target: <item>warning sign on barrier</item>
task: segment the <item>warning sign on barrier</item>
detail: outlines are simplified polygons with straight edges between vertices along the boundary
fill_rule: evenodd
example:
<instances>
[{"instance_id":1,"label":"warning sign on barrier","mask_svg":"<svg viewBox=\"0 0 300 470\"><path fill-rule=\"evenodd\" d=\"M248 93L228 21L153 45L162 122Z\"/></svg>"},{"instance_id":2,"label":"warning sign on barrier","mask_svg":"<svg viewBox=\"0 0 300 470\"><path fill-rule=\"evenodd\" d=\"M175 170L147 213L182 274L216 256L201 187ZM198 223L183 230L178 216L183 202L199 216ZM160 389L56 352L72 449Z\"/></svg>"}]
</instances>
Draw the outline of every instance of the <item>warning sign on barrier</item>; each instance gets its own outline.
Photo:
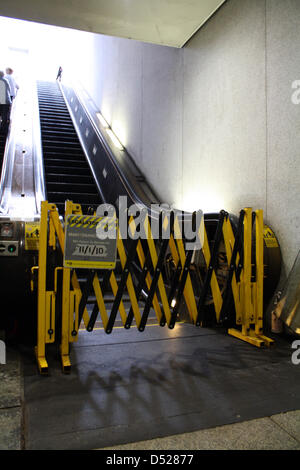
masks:
<instances>
[{"instance_id":1,"label":"warning sign on barrier","mask_svg":"<svg viewBox=\"0 0 300 470\"><path fill-rule=\"evenodd\" d=\"M274 233L273 232L269 227L265 225L263 234L264 240L265 243L268 248L277 248L279 245Z\"/></svg>"},{"instance_id":2,"label":"warning sign on barrier","mask_svg":"<svg viewBox=\"0 0 300 470\"><path fill-rule=\"evenodd\" d=\"M117 232L117 226L118 222L116 218L78 215L71 215L67 218L66 225L65 240L64 263L64 267L77 268L102 269L114 269L116 264ZM110 230L113 226L114 230Z\"/></svg>"},{"instance_id":3,"label":"warning sign on barrier","mask_svg":"<svg viewBox=\"0 0 300 470\"><path fill-rule=\"evenodd\" d=\"M39 248L40 227L40 222L26 222L25 225L25 250L31 251L32 250L36 250L36 252Z\"/></svg>"}]
</instances>

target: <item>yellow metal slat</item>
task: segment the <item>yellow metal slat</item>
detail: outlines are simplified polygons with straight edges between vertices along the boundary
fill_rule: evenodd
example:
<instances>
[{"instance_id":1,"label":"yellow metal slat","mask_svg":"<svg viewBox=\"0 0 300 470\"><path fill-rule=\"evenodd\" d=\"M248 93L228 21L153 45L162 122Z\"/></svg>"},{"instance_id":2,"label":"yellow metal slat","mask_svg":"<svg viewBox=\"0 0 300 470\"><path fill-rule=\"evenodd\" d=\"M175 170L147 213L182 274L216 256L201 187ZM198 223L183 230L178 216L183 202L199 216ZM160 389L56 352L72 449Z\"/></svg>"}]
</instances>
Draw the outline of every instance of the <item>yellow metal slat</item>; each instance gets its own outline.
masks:
<instances>
[{"instance_id":1,"label":"yellow metal slat","mask_svg":"<svg viewBox=\"0 0 300 470\"><path fill-rule=\"evenodd\" d=\"M129 272L126 284L133 311L135 320L137 325L139 326L141 321L141 315L136 296L131 274ZM121 263L123 270L124 270L126 262L126 255L120 231L118 233L117 247Z\"/></svg>"},{"instance_id":2,"label":"yellow metal slat","mask_svg":"<svg viewBox=\"0 0 300 470\"><path fill-rule=\"evenodd\" d=\"M263 281L264 275L263 252L263 210L257 210L256 213L256 333L258 334L262 333L263 329Z\"/></svg>"},{"instance_id":3,"label":"yellow metal slat","mask_svg":"<svg viewBox=\"0 0 300 470\"><path fill-rule=\"evenodd\" d=\"M75 271L73 271L71 280L72 286L74 290L74 292L75 290L79 303L82 296L82 294L78 279ZM87 328L87 326L89 322L89 314L86 307L84 308L83 317L84 324ZM78 325L78 327L79 329L80 325ZM66 268L64 269L68 269L70 268Z\"/></svg>"},{"instance_id":4,"label":"yellow metal slat","mask_svg":"<svg viewBox=\"0 0 300 470\"><path fill-rule=\"evenodd\" d=\"M116 297L118 289L118 285L114 272L112 271L110 278L110 283L114 296ZM119 311L123 325L125 326L127 318L127 316L124 305L122 299L119 306Z\"/></svg>"},{"instance_id":5,"label":"yellow metal slat","mask_svg":"<svg viewBox=\"0 0 300 470\"><path fill-rule=\"evenodd\" d=\"M57 238L59 242L60 247L62 251L63 254L64 252L64 231L60 220L59 217L58 211L54 205L52 205L53 207L50 211L50 212L49 216L54 227Z\"/></svg>"},{"instance_id":6,"label":"yellow metal slat","mask_svg":"<svg viewBox=\"0 0 300 470\"><path fill-rule=\"evenodd\" d=\"M186 280L186 283L184 289L184 296L191 320L195 323L198 315L197 306L194 291L192 285L190 274L188 273ZM182 267L184 266L186 260L186 256L181 231L177 217L175 217L174 226L174 233L179 257ZM172 240L170 240L169 247L173 249Z\"/></svg>"},{"instance_id":7,"label":"yellow metal slat","mask_svg":"<svg viewBox=\"0 0 300 470\"><path fill-rule=\"evenodd\" d=\"M144 224L145 232L147 235L147 241L153 266L155 270L158 260L157 253L152 235L149 219L148 215L146 215ZM159 276L158 283L157 283L162 303L167 323L169 325L171 318L171 313L166 292L164 283L161 274Z\"/></svg>"},{"instance_id":8,"label":"yellow metal slat","mask_svg":"<svg viewBox=\"0 0 300 470\"><path fill-rule=\"evenodd\" d=\"M220 313L222 306L223 301L222 296L220 289L215 272L214 270L211 277L211 279L210 284L211 288L216 315L217 321L219 320ZM208 270L210 263L211 259L211 255L209 245L208 239L205 227L204 226L203 235L203 253L207 268Z\"/></svg>"},{"instance_id":9,"label":"yellow metal slat","mask_svg":"<svg viewBox=\"0 0 300 470\"><path fill-rule=\"evenodd\" d=\"M242 282L244 299L243 300L243 323L242 327L244 335L247 335L250 327L251 305L251 255L252 233L252 208L245 208L244 227L244 257L243 280Z\"/></svg>"},{"instance_id":10,"label":"yellow metal slat","mask_svg":"<svg viewBox=\"0 0 300 470\"><path fill-rule=\"evenodd\" d=\"M40 233L38 271L38 307L37 330L37 344L35 351L39 369L41 373L47 373L48 365L45 356L46 332L46 275L47 253L47 240L48 218L48 201L42 201L41 206Z\"/></svg>"},{"instance_id":11,"label":"yellow metal slat","mask_svg":"<svg viewBox=\"0 0 300 470\"><path fill-rule=\"evenodd\" d=\"M162 313L160 305L156 294L154 294L153 300L152 304L157 318L158 322L160 322L162 317ZM140 264L142 269L144 268L146 258L143 249L142 245L140 240L139 239L137 246L137 252ZM132 237L136 229L135 224L133 217L131 217L129 223L129 227L131 231ZM152 281L152 279L150 273L147 273L146 278L146 282L148 289L150 289Z\"/></svg>"},{"instance_id":12,"label":"yellow metal slat","mask_svg":"<svg viewBox=\"0 0 300 470\"><path fill-rule=\"evenodd\" d=\"M46 291L46 319L45 323L46 329L46 343L53 343L55 340L55 296L54 292L50 291Z\"/></svg>"},{"instance_id":13,"label":"yellow metal slat","mask_svg":"<svg viewBox=\"0 0 300 470\"><path fill-rule=\"evenodd\" d=\"M105 304L101 288L99 280L97 275L95 275L93 282L93 286L100 314L104 329L106 329L109 320L105 305Z\"/></svg>"},{"instance_id":14,"label":"yellow metal slat","mask_svg":"<svg viewBox=\"0 0 300 470\"><path fill-rule=\"evenodd\" d=\"M69 302L69 328L68 326L69 334L69 342L73 342L78 340L78 335L72 335L72 332L75 328L77 332L77 328L76 328L78 321L78 317L76 323L76 295L74 291L70 291L69 293L70 297Z\"/></svg>"},{"instance_id":15,"label":"yellow metal slat","mask_svg":"<svg viewBox=\"0 0 300 470\"><path fill-rule=\"evenodd\" d=\"M232 255L235 239L229 217L227 217L224 222L223 229L223 234L225 246L226 255L229 268L231 265L231 261ZM236 313L236 321L241 323L241 310L239 292L239 288L236 280L236 276L234 271L232 279L232 290L233 294ZM237 256L236 265L237 265L239 260L239 256Z\"/></svg>"}]
</instances>

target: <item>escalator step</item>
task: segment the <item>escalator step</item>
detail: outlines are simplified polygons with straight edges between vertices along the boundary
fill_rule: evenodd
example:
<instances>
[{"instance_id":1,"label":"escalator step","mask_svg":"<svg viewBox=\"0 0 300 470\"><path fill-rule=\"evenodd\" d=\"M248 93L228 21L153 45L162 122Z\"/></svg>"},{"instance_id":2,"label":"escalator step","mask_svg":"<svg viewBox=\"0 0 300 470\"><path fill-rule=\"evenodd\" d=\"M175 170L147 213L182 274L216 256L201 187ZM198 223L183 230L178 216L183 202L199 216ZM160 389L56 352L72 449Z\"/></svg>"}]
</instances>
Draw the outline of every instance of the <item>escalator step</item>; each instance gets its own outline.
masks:
<instances>
[{"instance_id":1,"label":"escalator step","mask_svg":"<svg viewBox=\"0 0 300 470\"><path fill-rule=\"evenodd\" d=\"M64 183L67 181L68 183L83 184L89 184L94 185L94 181L92 177L89 175L84 175L81 173L78 175L71 174L67 173L65 174L61 172L59 173L47 173L47 175L46 179L47 183Z\"/></svg>"},{"instance_id":2,"label":"escalator step","mask_svg":"<svg viewBox=\"0 0 300 470\"><path fill-rule=\"evenodd\" d=\"M98 194L93 195L93 194L86 193L66 192L56 192L47 191L47 195L49 200L53 203L60 202L68 200L68 199L73 201L75 203L96 204L100 204L100 202Z\"/></svg>"},{"instance_id":3,"label":"escalator step","mask_svg":"<svg viewBox=\"0 0 300 470\"><path fill-rule=\"evenodd\" d=\"M91 172L89 167L83 168L78 167L60 166L56 166L49 164L47 164L47 172L46 176L47 178L47 174L53 174L57 173L59 175L65 175L66 181L67 181L69 175L72 176L77 176L83 175L91 177Z\"/></svg>"},{"instance_id":4,"label":"escalator step","mask_svg":"<svg viewBox=\"0 0 300 470\"><path fill-rule=\"evenodd\" d=\"M75 203L80 203L84 214L93 213L101 202L101 199L91 171L81 146L66 104L57 83L38 82L38 94L42 144L43 148L45 176L45 181L48 201L55 203L60 213L63 214L66 200L71 200Z\"/></svg>"},{"instance_id":5,"label":"escalator step","mask_svg":"<svg viewBox=\"0 0 300 470\"><path fill-rule=\"evenodd\" d=\"M47 191L50 192L56 192L60 193L63 192L67 192L81 194L90 194L98 196L97 195L97 190L95 193L95 185L93 184L78 183L66 182L62 182L58 181L54 182L49 182L47 178Z\"/></svg>"},{"instance_id":6,"label":"escalator step","mask_svg":"<svg viewBox=\"0 0 300 470\"><path fill-rule=\"evenodd\" d=\"M56 146L58 142L53 140L51 141L46 138L47 139L43 139L43 144L44 144L50 147ZM75 148L79 146L78 142L64 142L62 141L61 145L63 145L65 143L67 147L72 148L70 147Z\"/></svg>"},{"instance_id":7,"label":"escalator step","mask_svg":"<svg viewBox=\"0 0 300 470\"><path fill-rule=\"evenodd\" d=\"M86 161L78 161L69 159L51 159L49 160L45 159L45 166L49 168L55 166L60 166L74 168L87 168L89 169L88 165Z\"/></svg>"},{"instance_id":8,"label":"escalator step","mask_svg":"<svg viewBox=\"0 0 300 470\"><path fill-rule=\"evenodd\" d=\"M51 155L55 155L59 153L61 154L80 155L84 155L81 147L79 145L78 148L74 148L74 146L71 148L67 146L65 147L58 143L57 146L54 145L46 148L46 150L47 154Z\"/></svg>"},{"instance_id":9,"label":"escalator step","mask_svg":"<svg viewBox=\"0 0 300 470\"><path fill-rule=\"evenodd\" d=\"M49 135L49 132L45 133L46 132L42 132L42 138L43 138L47 141L48 139L52 137L54 139L50 141L53 142L66 142L74 144L75 143L79 145L79 144L77 136L65 134L58 134L52 133L52 135Z\"/></svg>"}]
</instances>

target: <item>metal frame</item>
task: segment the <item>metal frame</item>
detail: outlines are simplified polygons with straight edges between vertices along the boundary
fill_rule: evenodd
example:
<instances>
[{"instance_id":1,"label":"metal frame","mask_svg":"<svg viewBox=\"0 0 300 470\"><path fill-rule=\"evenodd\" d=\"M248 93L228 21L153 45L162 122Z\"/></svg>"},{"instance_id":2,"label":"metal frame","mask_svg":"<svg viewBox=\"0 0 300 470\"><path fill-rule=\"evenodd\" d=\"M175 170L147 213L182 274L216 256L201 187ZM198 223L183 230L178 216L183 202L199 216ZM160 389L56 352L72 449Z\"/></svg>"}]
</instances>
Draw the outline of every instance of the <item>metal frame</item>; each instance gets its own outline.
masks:
<instances>
[{"instance_id":1,"label":"metal frame","mask_svg":"<svg viewBox=\"0 0 300 470\"><path fill-rule=\"evenodd\" d=\"M83 286L79 282L76 271L59 265L49 270L47 264L48 252L60 249L63 255L64 249L64 229L55 205L43 200L41 207L41 215L39 265L31 270L38 270L38 329L36 355L40 373L48 374L48 365L46 359L46 344L54 342L57 335L55 328L55 316L61 326L60 350L63 372L70 372L71 366L69 351L70 343L77 341L82 320L87 331L92 331L99 316L106 334L112 333L118 313L125 329L130 328L134 320L138 330L142 332L146 327L150 309L154 310L159 325L174 328L183 298L188 311L190 322L197 326L204 326L206 320L204 312L205 299L210 290L213 299L216 322L223 322L229 315L229 305L234 304L236 328L228 329L229 334L258 347L264 345L269 346L274 342L263 334L263 280L264 276L263 253L263 213L261 209L252 213L252 208L247 208L241 211L238 228L235 236L228 214L221 210L212 251L210 249L203 218L197 231L207 269L203 287L200 293L195 291L192 282L190 269L194 252L185 250L185 243L176 214L161 213L161 235L169 233L169 237L162 237L159 248L155 243L151 229L151 221L145 208L144 229L148 239L143 243L134 237L137 228L132 217L128 221L132 239L125 246L119 230L117 242L117 250L121 268L121 276L118 282L115 271L86 269L87 277ZM217 255L221 240L224 240L229 273L226 289L222 296L216 273ZM167 250L171 253L175 267L174 275L168 291L164 277L163 266ZM65 218L72 214L82 214L80 205L66 200L65 211ZM106 309L104 294L109 284L113 295L113 305L110 312ZM91 315L87 309L87 300L92 288L96 298ZM130 300L130 311L126 313L123 297L126 290ZM132 273L132 261L138 259L141 274ZM142 289L147 291L147 299L142 310L140 300ZM58 282L58 271L62 271L62 283ZM255 253L251 252L255 238ZM55 279L49 283L49 276ZM53 288L47 289L50 284Z\"/></svg>"}]
</instances>

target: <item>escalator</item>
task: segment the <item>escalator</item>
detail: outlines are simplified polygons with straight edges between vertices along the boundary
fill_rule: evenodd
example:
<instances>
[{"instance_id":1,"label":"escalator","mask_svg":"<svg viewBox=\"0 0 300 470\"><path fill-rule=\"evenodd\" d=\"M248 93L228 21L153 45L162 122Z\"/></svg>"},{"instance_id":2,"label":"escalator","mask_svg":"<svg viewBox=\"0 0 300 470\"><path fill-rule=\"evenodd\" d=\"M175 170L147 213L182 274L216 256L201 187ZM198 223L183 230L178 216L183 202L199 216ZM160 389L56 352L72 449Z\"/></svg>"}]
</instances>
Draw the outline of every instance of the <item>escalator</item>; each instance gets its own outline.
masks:
<instances>
[{"instance_id":1,"label":"escalator","mask_svg":"<svg viewBox=\"0 0 300 470\"><path fill-rule=\"evenodd\" d=\"M15 146L11 146L14 153L7 158L8 163L15 160L15 167L3 183L3 187L7 188L10 196L11 180L16 182L16 197L11 200L26 209L28 194L23 189L29 185L19 184L20 167L22 177L28 165L31 152L34 177L31 191L36 195L36 211L32 212L30 221L38 221L40 217L40 201L46 200L55 204L61 216L64 215L65 201L70 200L81 205L83 214L93 214L97 207L103 202L114 205L119 219L126 212L120 201L120 197L126 196L127 207L136 204L147 209L151 222L159 219L159 209L152 210L151 205L157 206L160 202L141 173L125 150L117 150L106 137L106 129L97 124L97 115L93 115L87 103L73 89L57 83L40 81L34 88L32 136L28 141L34 144L32 150L26 147L24 156L23 132L15 133L21 140L15 142ZM2 263L5 277L0 294L6 295L10 291L12 299L15 291L24 292L15 300L18 304L13 310L18 312L25 299L31 298L28 290L30 285L31 267L37 265L37 250L29 250L24 242L26 222L10 220L10 204L6 204L8 208L3 214L3 220L0 225L4 229L0 233L0 240L9 247L14 243L16 248L13 253L3 252ZM211 250L212 249L220 214L205 214L204 217ZM267 281L271 280L275 286L280 272L280 262L276 267L265 271ZM132 274L136 280L141 274L139 263L131 262ZM164 266L166 273L173 260L165 257ZM194 258L194 265L202 267L202 258ZM201 283L195 279L195 292L199 292ZM79 271L79 282L85 278L85 273ZM142 293L143 300L147 298L148 293L145 287ZM19 111L22 116L28 114L26 108ZM275 259L274 254L275 248L272 248L271 261ZM184 217L185 221L192 215L185 213ZM121 274L117 263L116 275ZM206 308L213 307L209 301ZM266 260L265 264L269 267L271 263ZM8 265L12 268L8 276ZM30 305L29 311L35 311ZM125 251L128 244L124 242ZM223 278L226 272L219 275ZM12 230L8 236L8 228ZM171 280L166 278L169 285ZM53 266L57 265L53 259Z\"/></svg>"},{"instance_id":2,"label":"escalator","mask_svg":"<svg viewBox=\"0 0 300 470\"><path fill-rule=\"evenodd\" d=\"M5 145L6 137L5 133L0 129L0 167L2 167L3 158L4 154Z\"/></svg>"},{"instance_id":3,"label":"escalator","mask_svg":"<svg viewBox=\"0 0 300 470\"><path fill-rule=\"evenodd\" d=\"M38 93L38 101L40 118L42 147L43 153L45 182L47 197L48 200L56 204L60 214L64 214L65 200L71 200L75 203L80 203L84 214L93 213L101 202L101 198L93 177L90 167L83 151L61 92L57 83L45 82L39 81L37 85Z\"/></svg>"},{"instance_id":4,"label":"escalator","mask_svg":"<svg viewBox=\"0 0 300 470\"><path fill-rule=\"evenodd\" d=\"M134 164L125 149L119 150L106 140L106 129L98 124L99 120L96 112L83 94L75 92L73 88L53 82L38 82L38 96L44 164L45 180L48 201L56 204L61 215L63 215L64 203L67 199L80 203L84 214L89 214L89 207L93 209L102 202L114 205L119 216L119 202L120 196L126 196L128 205L137 204L146 207L151 220L160 216L150 207L161 203L144 176ZM279 244L270 249L265 245L264 249L265 265L265 285L264 298L267 305L275 289L279 279L281 264L281 257ZM204 214L204 218L211 251L212 251L220 214ZM225 286L224 280L227 276L227 262L222 249L219 254L220 266L218 260L219 283ZM204 257L200 256L195 263L199 269L205 269ZM137 277L141 274L137 263L132 263L132 267ZM201 283L197 276L195 280L195 292L199 292ZM237 218L231 215L230 219L235 231L237 223ZM185 222L190 218L192 214L184 213ZM212 299L207 301L208 308L213 307ZM125 249L129 248L125 242Z\"/></svg>"},{"instance_id":5,"label":"escalator","mask_svg":"<svg viewBox=\"0 0 300 470\"><path fill-rule=\"evenodd\" d=\"M7 131L4 131L1 125L0 126L0 173L1 175L1 171L3 160L4 154L6 141L7 135Z\"/></svg>"}]
</instances>

